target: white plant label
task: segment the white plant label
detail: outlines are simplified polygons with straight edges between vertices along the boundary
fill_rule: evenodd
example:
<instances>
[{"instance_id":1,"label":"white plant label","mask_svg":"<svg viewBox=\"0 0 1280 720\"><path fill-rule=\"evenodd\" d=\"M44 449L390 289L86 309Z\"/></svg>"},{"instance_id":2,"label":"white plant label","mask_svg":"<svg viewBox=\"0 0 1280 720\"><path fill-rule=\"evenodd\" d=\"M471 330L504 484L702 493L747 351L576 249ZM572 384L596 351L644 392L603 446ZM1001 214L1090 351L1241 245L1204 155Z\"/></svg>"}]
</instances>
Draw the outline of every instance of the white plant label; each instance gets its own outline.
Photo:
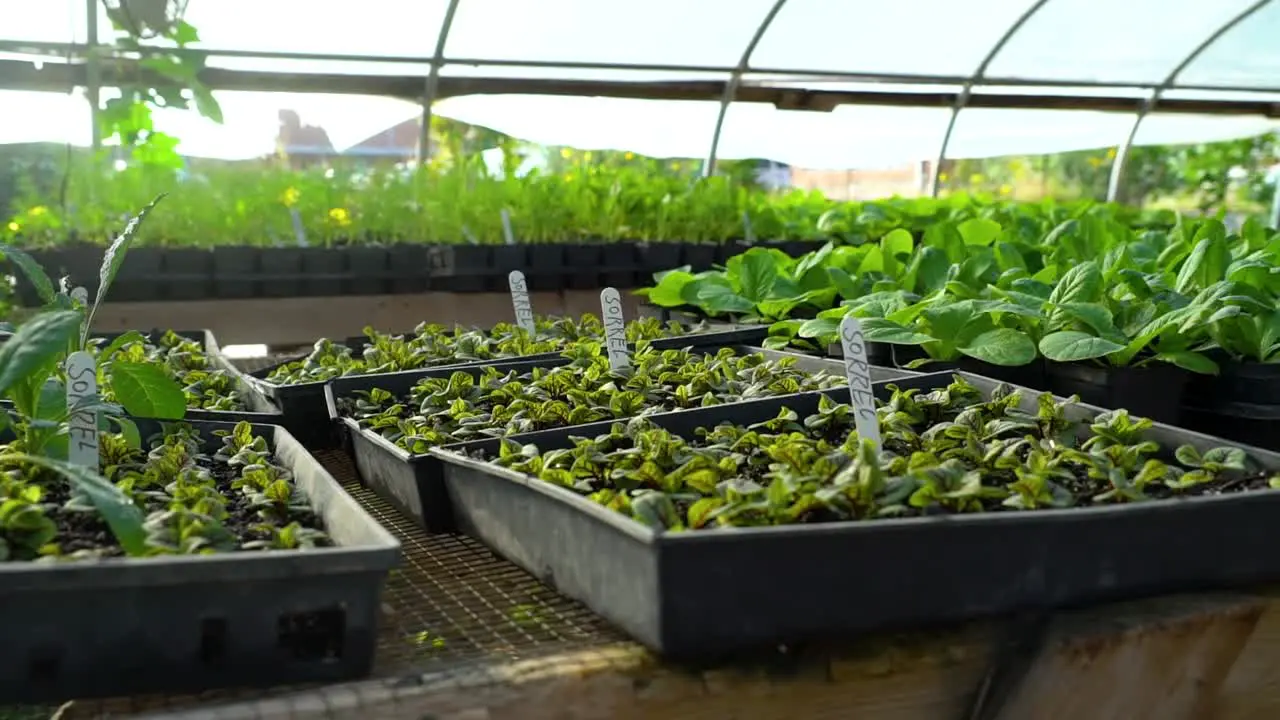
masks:
<instances>
[{"instance_id":1,"label":"white plant label","mask_svg":"<svg viewBox=\"0 0 1280 720\"><path fill-rule=\"evenodd\" d=\"M466 225L461 226L461 231L468 244L474 245L478 245L479 241Z\"/></svg>"},{"instance_id":2,"label":"white plant label","mask_svg":"<svg viewBox=\"0 0 1280 720\"><path fill-rule=\"evenodd\" d=\"M85 288L77 286L72 288L69 293L70 297L81 305L87 307L88 303L88 293Z\"/></svg>"},{"instance_id":3,"label":"white plant label","mask_svg":"<svg viewBox=\"0 0 1280 720\"><path fill-rule=\"evenodd\" d=\"M536 327L533 310L528 291L526 279L523 273L518 270L514 270L509 273L509 286L517 325L522 328L532 337L536 334Z\"/></svg>"},{"instance_id":4,"label":"white plant label","mask_svg":"<svg viewBox=\"0 0 1280 720\"><path fill-rule=\"evenodd\" d=\"M500 211L500 215L505 243L508 245L515 245L516 241L512 226L509 212L505 208Z\"/></svg>"},{"instance_id":5,"label":"white plant label","mask_svg":"<svg viewBox=\"0 0 1280 720\"><path fill-rule=\"evenodd\" d=\"M69 463L90 468L97 471L99 467L98 413L93 410L79 410L70 415ZM81 351L70 354L66 362L66 396L68 409L72 408L85 398L97 396L97 373L94 358L88 352Z\"/></svg>"},{"instance_id":6,"label":"white plant label","mask_svg":"<svg viewBox=\"0 0 1280 720\"><path fill-rule=\"evenodd\" d=\"M291 206L289 209L293 229L298 247L309 247L304 226L298 210Z\"/></svg>"},{"instance_id":7,"label":"white plant label","mask_svg":"<svg viewBox=\"0 0 1280 720\"><path fill-rule=\"evenodd\" d=\"M744 210L742 214L744 229L744 240L747 244L751 245L755 244L756 240L754 231L749 214Z\"/></svg>"},{"instance_id":8,"label":"white plant label","mask_svg":"<svg viewBox=\"0 0 1280 720\"><path fill-rule=\"evenodd\" d=\"M856 429L860 439L871 439L878 453L881 448L880 429L875 407L875 400L872 390L872 379L867 358L866 343L859 320L851 315L846 315L840 325L840 332L845 370L855 417Z\"/></svg>"},{"instance_id":9,"label":"white plant label","mask_svg":"<svg viewBox=\"0 0 1280 720\"><path fill-rule=\"evenodd\" d=\"M606 338L606 347L611 368L616 371L631 367L631 352L627 342L625 330L625 319L620 295L617 289L610 287L600 291L602 314Z\"/></svg>"}]
</instances>

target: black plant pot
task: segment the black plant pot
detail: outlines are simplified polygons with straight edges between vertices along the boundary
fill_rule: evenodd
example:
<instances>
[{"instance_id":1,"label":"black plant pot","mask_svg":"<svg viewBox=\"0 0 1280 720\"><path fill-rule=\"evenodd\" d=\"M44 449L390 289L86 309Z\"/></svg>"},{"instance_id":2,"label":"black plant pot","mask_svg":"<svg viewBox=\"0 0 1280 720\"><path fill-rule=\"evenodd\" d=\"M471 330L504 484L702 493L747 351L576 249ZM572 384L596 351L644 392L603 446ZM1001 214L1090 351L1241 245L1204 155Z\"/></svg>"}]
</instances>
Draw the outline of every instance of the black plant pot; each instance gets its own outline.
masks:
<instances>
[{"instance_id":1,"label":"black plant pot","mask_svg":"<svg viewBox=\"0 0 1280 720\"><path fill-rule=\"evenodd\" d=\"M255 291L254 277L258 274L258 264L261 254L261 248L249 247L219 246L212 249L214 294L218 299L252 298Z\"/></svg>"},{"instance_id":2,"label":"black plant pot","mask_svg":"<svg viewBox=\"0 0 1280 720\"><path fill-rule=\"evenodd\" d=\"M303 295L313 297L329 297L343 295L343 280L347 273L347 254L343 249L326 247L299 248L303 278L301 291Z\"/></svg>"},{"instance_id":3,"label":"black plant pot","mask_svg":"<svg viewBox=\"0 0 1280 720\"><path fill-rule=\"evenodd\" d=\"M78 286L85 288L91 298L96 294L99 283L99 274L105 251L104 247L87 244L76 244L66 247L60 255L60 263L57 269L47 268L56 285L58 278L65 275L69 277L72 287Z\"/></svg>"},{"instance_id":4,"label":"black plant pot","mask_svg":"<svg viewBox=\"0 0 1280 720\"><path fill-rule=\"evenodd\" d=\"M600 270L603 264L603 253L602 246L598 244L568 244L563 247L565 265L564 269L562 287L572 289L592 289L601 287L601 281Z\"/></svg>"},{"instance_id":5,"label":"black plant pot","mask_svg":"<svg viewBox=\"0 0 1280 720\"><path fill-rule=\"evenodd\" d=\"M296 297L302 294L303 283L303 261L304 249L295 247L267 247L260 249L260 272L261 278L256 290L256 296L271 298L288 297Z\"/></svg>"},{"instance_id":6,"label":"black plant pot","mask_svg":"<svg viewBox=\"0 0 1280 720\"><path fill-rule=\"evenodd\" d=\"M639 243L636 250L639 263L639 268L638 272L642 275L641 284L646 285L651 282L654 273L670 270L684 264L684 245L675 243L646 243Z\"/></svg>"},{"instance_id":7,"label":"black plant pot","mask_svg":"<svg viewBox=\"0 0 1280 720\"><path fill-rule=\"evenodd\" d=\"M493 255L492 246L478 245L450 245L434 247L428 253L433 257L440 258L442 262L432 263L431 289L450 292L482 292L493 286L488 282L496 276L490 265ZM505 273L502 280L502 288L506 287Z\"/></svg>"},{"instance_id":8,"label":"black plant pot","mask_svg":"<svg viewBox=\"0 0 1280 720\"><path fill-rule=\"evenodd\" d=\"M213 253L205 249L181 248L165 248L163 255L163 297L172 300L196 300L209 298L211 294L213 273Z\"/></svg>"},{"instance_id":9,"label":"black plant pot","mask_svg":"<svg viewBox=\"0 0 1280 720\"><path fill-rule=\"evenodd\" d=\"M142 302L161 300L163 289L163 275L164 249L153 247L136 247L129 250L109 292L108 299L114 301L137 301Z\"/></svg>"},{"instance_id":10,"label":"black plant pot","mask_svg":"<svg viewBox=\"0 0 1280 720\"><path fill-rule=\"evenodd\" d=\"M431 284L432 276L428 246L420 244L396 244L387 248L388 267L394 275L388 284L390 294L405 294L425 292Z\"/></svg>"},{"instance_id":11,"label":"black plant pot","mask_svg":"<svg viewBox=\"0 0 1280 720\"><path fill-rule=\"evenodd\" d=\"M563 282L568 269L567 262L566 246L561 244L547 244L529 248L529 267L525 272L529 290L542 292L562 290L564 286Z\"/></svg>"},{"instance_id":12,"label":"black plant pot","mask_svg":"<svg viewBox=\"0 0 1280 720\"><path fill-rule=\"evenodd\" d=\"M603 270L600 279L600 286L622 289L651 286L652 276L639 272L640 264L638 248L636 244L627 242L604 243L601 247L601 262Z\"/></svg>"},{"instance_id":13,"label":"black plant pot","mask_svg":"<svg viewBox=\"0 0 1280 720\"><path fill-rule=\"evenodd\" d=\"M1265 406L1280 406L1280 363L1239 362L1219 359L1219 374L1215 376L1209 375L1193 375L1186 389L1187 403L1205 406L1223 403L1244 403Z\"/></svg>"},{"instance_id":14,"label":"black plant pot","mask_svg":"<svg viewBox=\"0 0 1280 720\"><path fill-rule=\"evenodd\" d=\"M1190 373L1174 365L1161 363L1135 367L1116 367L1078 363L1046 362L1044 366L1047 389L1060 396L1078 395L1082 402L1110 409L1126 409L1133 415L1172 425L1179 424L1185 389L1189 380Z\"/></svg>"},{"instance_id":15,"label":"black plant pot","mask_svg":"<svg viewBox=\"0 0 1280 720\"><path fill-rule=\"evenodd\" d=\"M376 245L358 245L343 248L339 251L345 255L346 267L349 274L346 283L346 293L353 295L376 295L385 293L388 286L386 279L389 255L388 248Z\"/></svg>"},{"instance_id":16,"label":"black plant pot","mask_svg":"<svg viewBox=\"0 0 1280 720\"><path fill-rule=\"evenodd\" d=\"M684 246L684 258L676 265L690 265L693 272L699 272L711 269L717 262L717 254L718 246L706 244L690 244ZM676 266L670 266L659 270L668 270Z\"/></svg>"}]
</instances>

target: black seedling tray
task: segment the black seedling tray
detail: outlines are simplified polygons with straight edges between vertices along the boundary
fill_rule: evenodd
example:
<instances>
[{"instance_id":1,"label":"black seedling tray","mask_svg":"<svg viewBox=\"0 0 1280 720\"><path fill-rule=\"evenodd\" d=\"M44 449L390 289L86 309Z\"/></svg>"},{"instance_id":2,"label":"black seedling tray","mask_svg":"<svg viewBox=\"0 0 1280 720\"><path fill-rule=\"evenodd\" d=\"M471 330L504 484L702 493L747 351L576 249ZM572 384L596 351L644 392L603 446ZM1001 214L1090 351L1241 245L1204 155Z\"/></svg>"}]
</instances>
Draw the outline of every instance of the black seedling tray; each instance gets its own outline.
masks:
<instances>
[{"instance_id":1,"label":"black seedling tray","mask_svg":"<svg viewBox=\"0 0 1280 720\"><path fill-rule=\"evenodd\" d=\"M371 430L360 428L354 420L339 415L335 400L363 390L383 389L397 396L404 396L424 377L447 377L460 370L477 376L484 368L469 366L411 371L373 376L357 376L335 379L325 389L329 417L343 430L344 444L351 453L363 483L428 532L453 532L456 527L452 506L443 485L440 462L429 453L412 454ZM833 360L768 350L751 346L729 346L744 354L761 353L771 359L794 358L797 368L811 372L825 371L843 376L843 363ZM540 367L553 367L569 363L568 359L558 357L492 365L505 372L514 371L522 373ZM878 380L916 374L905 371L872 367L872 378ZM466 451L476 441L445 446Z\"/></svg>"},{"instance_id":2,"label":"black seedling tray","mask_svg":"<svg viewBox=\"0 0 1280 720\"><path fill-rule=\"evenodd\" d=\"M1118 367L1080 363L1062 363L1047 361L1042 365L1045 385L1041 388L1062 397L1078 395L1082 402L1104 407L1128 409L1134 415L1146 417L1161 423L1178 424L1185 391L1191 373L1172 364L1159 362L1141 366Z\"/></svg>"},{"instance_id":3,"label":"black seedling tray","mask_svg":"<svg viewBox=\"0 0 1280 720\"><path fill-rule=\"evenodd\" d=\"M257 386L247 381L243 373L221 353L220 347L214 335L209 329L173 331L185 339L201 342L206 354L218 369L230 372L237 381L237 388L249 410L241 411L225 411L188 408L183 420L192 421L234 422L245 421L258 424L281 424L282 414ZM125 333L92 333L91 338L101 339L108 343ZM155 343L164 334L163 330L142 331L151 343Z\"/></svg>"},{"instance_id":4,"label":"black seedling tray","mask_svg":"<svg viewBox=\"0 0 1280 720\"><path fill-rule=\"evenodd\" d=\"M299 551L274 551L42 564L0 563L5 613L0 618L0 703L30 703L155 693L184 694L220 688L341 682L369 675L376 647L379 594L388 571L399 562L399 543L362 509L288 432L277 426L254 425L254 431L268 439L278 462L290 469L338 547ZM234 427L227 423L195 422L211 452L221 444L211 431ZM137 421L144 439L161 429L156 421Z\"/></svg>"},{"instance_id":5,"label":"black seedling tray","mask_svg":"<svg viewBox=\"0 0 1280 720\"><path fill-rule=\"evenodd\" d=\"M265 378L280 365L284 362L248 373L248 382L256 387L280 408L284 415L283 424L310 449L332 449L340 443L340 438L334 433L325 398L325 387L330 381L322 381L284 385L268 382ZM656 348L665 349L760 342L767 335L767 328L737 328L655 340L649 343ZM502 366L529 361L562 359L559 352L443 364L408 372L419 372L425 370L449 370L468 367ZM345 339L344 344L358 353L369 341L364 336ZM377 378L400 373L381 373L380 374L347 376L343 378Z\"/></svg>"},{"instance_id":6,"label":"black seedling tray","mask_svg":"<svg viewBox=\"0 0 1280 720\"><path fill-rule=\"evenodd\" d=\"M660 533L559 486L447 450L435 449L459 528L568 596L578 599L652 649L677 658L711 659L750 648L958 621L1005 613L1280 579L1280 558L1269 549L1280 504L1280 491L1265 491L1099 508L1002 512L795 526ZM652 416L652 421L682 435L724 422L749 424L771 419L785 405L803 416L815 410L822 393L847 403L847 393L833 390ZM544 451L572 446L571 437L607 432L608 423L521 436ZM1170 448L1188 442L1202 451L1226 442L1159 424L1147 436ZM894 381L903 388L935 389L950 384L952 373L938 373ZM1245 447L1255 462L1280 471L1280 454ZM989 397L997 381L961 373ZM1068 412L1075 419L1094 417L1102 409L1081 404ZM1034 412L1038 392L1023 389L1023 409ZM882 400L891 396L884 382L873 389Z\"/></svg>"}]
</instances>

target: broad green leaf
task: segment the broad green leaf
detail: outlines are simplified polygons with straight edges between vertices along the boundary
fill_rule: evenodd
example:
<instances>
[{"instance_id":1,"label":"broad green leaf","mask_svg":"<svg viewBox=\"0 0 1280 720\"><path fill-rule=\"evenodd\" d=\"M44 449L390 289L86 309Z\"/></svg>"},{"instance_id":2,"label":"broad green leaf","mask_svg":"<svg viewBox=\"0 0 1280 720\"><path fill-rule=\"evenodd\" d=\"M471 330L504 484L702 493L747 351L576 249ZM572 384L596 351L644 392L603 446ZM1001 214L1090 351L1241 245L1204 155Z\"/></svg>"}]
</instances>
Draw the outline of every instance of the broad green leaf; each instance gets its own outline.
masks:
<instances>
[{"instance_id":1,"label":"broad green leaf","mask_svg":"<svg viewBox=\"0 0 1280 720\"><path fill-rule=\"evenodd\" d=\"M1104 357L1112 353L1125 349L1125 346L1080 331L1061 331L1048 334L1039 342L1039 350L1046 358L1058 362L1073 362Z\"/></svg>"},{"instance_id":2,"label":"broad green leaf","mask_svg":"<svg viewBox=\"0 0 1280 720\"><path fill-rule=\"evenodd\" d=\"M911 284L904 283L904 289L913 292L924 294L935 291L943 286L947 280L947 276L951 263L945 252L935 247L922 247L913 260L907 272L907 276L914 279Z\"/></svg>"},{"instance_id":3,"label":"broad green leaf","mask_svg":"<svg viewBox=\"0 0 1280 720\"><path fill-rule=\"evenodd\" d=\"M56 294L56 290L53 283L40 265L32 257L21 250L7 245L0 245L0 255L9 260L18 268L33 286L41 300L46 303L52 303Z\"/></svg>"},{"instance_id":4,"label":"broad green leaf","mask_svg":"<svg viewBox=\"0 0 1280 720\"><path fill-rule=\"evenodd\" d=\"M1225 238L1217 235L1212 235L1201 239L1197 242L1178 273L1175 288L1179 293L1188 294L1204 289L1226 277L1226 272L1231 260L1229 247Z\"/></svg>"},{"instance_id":5,"label":"broad green leaf","mask_svg":"<svg viewBox=\"0 0 1280 720\"><path fill-rule=\"evenodd\" d=\"M743 313L752 312L755 308L755 303L749 299L739 295L726 283L709 283L701 286L698 290L698 303L708 312L717 314L726 313Z\"/></svg>"},{"instance_id":6,"label":"broad green leaf","mask_svg":"<svg viewBox=\"0 0 1280 720\"><path fill-rule=\"evenodd\" d=\"M116 362L111 365L110 371L111 385L119 402L130 415L141 417L178 420L184 417L187 403L182 389L158 364L123 362Z\"/></svg>"},{"instance_id":7,"label":"broad green leaf","mask_svg":"<svg viewBox=\"0 0 1280 720\"><path fill-rule=\"evenodd\" d=\"M1049 297L1050 304L1059 305L1067 303L1088 303L1097 302L1102 299L1103 293L1101 272L1096 262L1089 261L1074 266L1065 273L1058 281Z\"/></svg>"},{"instance_id":8,"label":"broad green leaf","mask_svg":"<svg viewBox=\"0 0 1280 720\"><path fill-rule=\"evenodd\" d=\"M992 220L984 218L971 218L961 223L957 229L965 244L972 246L989 246L1000 236L1002 229L1000 224Z\"/></svg>"},{"instance_id":9,"label":"broad green leaf","mask_svg":"<svg viewBox=\"0 0 1280 720\"><path fill-rule=\"evenodd\" d=\"M879 248L883 257L884 270L890 277L897 278L901 276L905 265L909 262L914 250L914 240L910 232L900 227L891 231L881 238Z\"/></svg>"},{"instance_id":10,"label":"broad green leaf","mask_svg":"<svg viewBox=\"0 0 1280 720\"><path fill-rule=\"evenodd\" d=\"M1027 270L1026 260L1016 246L1007 242L997 242L994 249L996 261L999 267L1002 271L1006 271L1014 269Z\"/></svg>"},{"instance_id":11,"label":"broad green leaf","mask_svg":"<svg viewBox=\"0 0 1280 720\"><path fill-rule=\"evenodd\" d=\"M769 297L778 279L778 261L768 249L762 248L752 248L743 254L738 279L742 296L751 301L757 303Z\"/></svg>"},{"instance_id":12,"label":"broad green leaf","mask_svg":"<svg viewBox=\"0 0 1280 720\"><path fill-rule=\"evenodd\" d=\"M86 346L90 329L97 309L105 298L125 258L126 253L135 239L145 219L158 203L164 198L166 194L160 194L132 218L121 233L111 244L105 252L99 278L100 281L96 296L85 321L81 337L81 347Z\"/></svg>"},{"instance_id":13,"label":"broad green leaf","mask_svg":"<svg viewBox=\"0 0 1280 720\"><path fill-rule=\"evenodd\" d=\"M799 328L796 334L800 337L805 338L813 338L830 335L838 334L840 325L840 319L829 318L816 318L805 321Z\"/></svg>"},{"instance_id":14,"label":"broad green leaf","mask_svg":"<svg viewBox=\"0 0 1280 720\"><path fill-rule=\"evenodd\" d=\"M108 360L125 345L135 342L141 342L145 343L147 339L142 333L136 330L130 330L119 335L109 342L98 354L98 361L100 364Z\"/></svg>"},{"instance_id":15,"label":"broad green leaf","mask_svg":"<svg viewBox=\"0 0 1280 720\"><path fill-rule=\"evenodd\" d=\"M1194 373L1210 375L1216 375L1220 372L1218 364L1204 354L1190 351L1178 351L1174 352L1162 352L1155 355L1154 360L1168 362Z\"/></svg>"},{"instance_id":16,"label":"broad green leaf","mask_svg":"<svg viewBox=\"0 0 1280 720\"><path fill-rule=\"evenodd\" d=\"M932 306L923 311L922 316L929 326L933 337L946 343L954 343L968 324L975 319L976 311L972 301L940 303Z\"/></svg>"},{"instance_id":17,"label":"broad green leaf","mask_svg":"<svg viewBox=\"0 0 1280 720\"><path fill-rule=\"evenodd\" d=\"M694 275L685 271L672 271L665 274L649 292L648 298L651 303L663 307L675 307L686 304L681 294L685 286L694 280Z\"/></svg>"},{"instance_id":18,"label":"broad green leaf","mask_svg":"<svg viewBox=\"0 0 1280 720\"><path fill-rule=\"evenodd\" d=\"M858 274L863 275L874 272L885 272L885 260L882 252L880 248L876 246L872 246L864 257L858 269Z\"/></svg>"},{"instance_id":19,"label":"broad green leaf","mask_svg":"<svg viewBox=\"0 0 1280 720\"><path fill-rule=\"evenodd\" d=\"M920 345L933 340L930 336L915 331L882 318L868 318L860 321L864 335L868 340L893 344L910 345Z\"/></svg>"},{"instance_id":20,"label":"broad green leaf","mask_svg":"<svg viewBox=\"0 0 1280 720\"><path fill-rule=\"evenodd\" d=\"M1114 324L1114 320L1110 311L1105 305L1094 303L1080 303L1068 302L1057 306L1061 313L1072 320L1084 324L1090 328L1099 336L1112 342L1123 343L1128 341Z\"/></svg>"},{"instance_id":21,"label":"broad green leaf","mask_svg":"<svg viewBox=\"0 0 1280 720\"><path fill-rule=\"evenodd\" d=\"M79 311L53 311L39 314L24 322L8 340L0 345L0 397L4 397L15 384L24 381L31 375L52 362L60 355L65 353L70 343L75 339L83 316Z\"/></svg>"},{"instance_id":22,"label":"broad green leaf","mask_svg":"<svg viewBox=\"0 0 1280 720\"><path fill-rule=\"evenodd\" d=\"M828 267L827 273L832 283L841 297L847 300L855 299L862 294L855 279L846 271L840 268Z\"/></svg>"},{"instance_id":23,"label":"broad green leaf","mask_svg":"<svg viewBox=\"0 0 1280 720\"><path fill-rule=\"evenodd\" d=\"M1036 358L1036 346L1026 334L1009 328L998 328L981 334L971 340L966 346L959 348L963 354L994 365L1005 366L1020 366L1028 364Z\"/></svg>"},{"instance_id":24,"label":"broad green leaf","mask_svg":"<svg viewBox=\"0 0 1280 720\"><path fill-rule=\"evenodd\" d=\"M68 480L74 489L84 494L110 528L114 536L128 555L137 556L145 554L146 550L143 512L132 500L113 484L91 469L40 456L15 453L6 456L12 461L43 467L59 474Z\"/></svg>"}]
</instances>

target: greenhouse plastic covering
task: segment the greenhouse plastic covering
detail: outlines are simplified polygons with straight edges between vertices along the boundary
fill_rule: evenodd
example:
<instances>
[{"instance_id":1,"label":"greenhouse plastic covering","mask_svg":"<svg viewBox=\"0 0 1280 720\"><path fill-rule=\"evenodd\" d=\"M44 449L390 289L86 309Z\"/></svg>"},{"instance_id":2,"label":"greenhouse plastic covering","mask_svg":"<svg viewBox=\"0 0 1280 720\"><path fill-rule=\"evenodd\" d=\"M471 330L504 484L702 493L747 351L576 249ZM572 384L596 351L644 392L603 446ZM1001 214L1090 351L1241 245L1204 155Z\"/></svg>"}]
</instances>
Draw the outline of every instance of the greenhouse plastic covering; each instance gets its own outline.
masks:
<instances>
[{"instance_id":1,"label":"greenhouse plastic covering","mask_svg":"<svg viewBox=\"0 0 1280 720\"><path fill-rule=\"evenodd\" d=\"M211 66L254 71L412 76L427 78L440 45L439 77L538 78L635 82L697 80L818 90L935 91L1014 94L1217 100L1250 99L1280 102L1280 0L878 0L455 0L414 0L189 0L185 18L198 29ZM829 112L779 109L763 103L723 103L521 94L490 94L437 99L432 112L544 144L628 150L660 157L704 157L714 147L719 158L762 157L810 168L874 167L935 158L946 141L947 158L1058 152L1123 144L1134 127L1135 115L1078 110L960 109L948 138L954 107L841 106ZM279 109L296 109L304 123L324 126L338 151L422 113L417 103L378 97L218 92L226 120L222 127L188 113L161 112L156 124L182 138L182 151L195 156L250 157L274 151ZM43 140L89 143L89 116L82 96L0 91L0 142ZM0 42L83 43L89 41L85 0L0 0ZM1139 145L1221 140L1268 132L1278 123L1263 116L1160 114L1158 105L1139 125L1133 141ZM111 28L100 5L103 41Z\"/></svg>"}]
</instances>

